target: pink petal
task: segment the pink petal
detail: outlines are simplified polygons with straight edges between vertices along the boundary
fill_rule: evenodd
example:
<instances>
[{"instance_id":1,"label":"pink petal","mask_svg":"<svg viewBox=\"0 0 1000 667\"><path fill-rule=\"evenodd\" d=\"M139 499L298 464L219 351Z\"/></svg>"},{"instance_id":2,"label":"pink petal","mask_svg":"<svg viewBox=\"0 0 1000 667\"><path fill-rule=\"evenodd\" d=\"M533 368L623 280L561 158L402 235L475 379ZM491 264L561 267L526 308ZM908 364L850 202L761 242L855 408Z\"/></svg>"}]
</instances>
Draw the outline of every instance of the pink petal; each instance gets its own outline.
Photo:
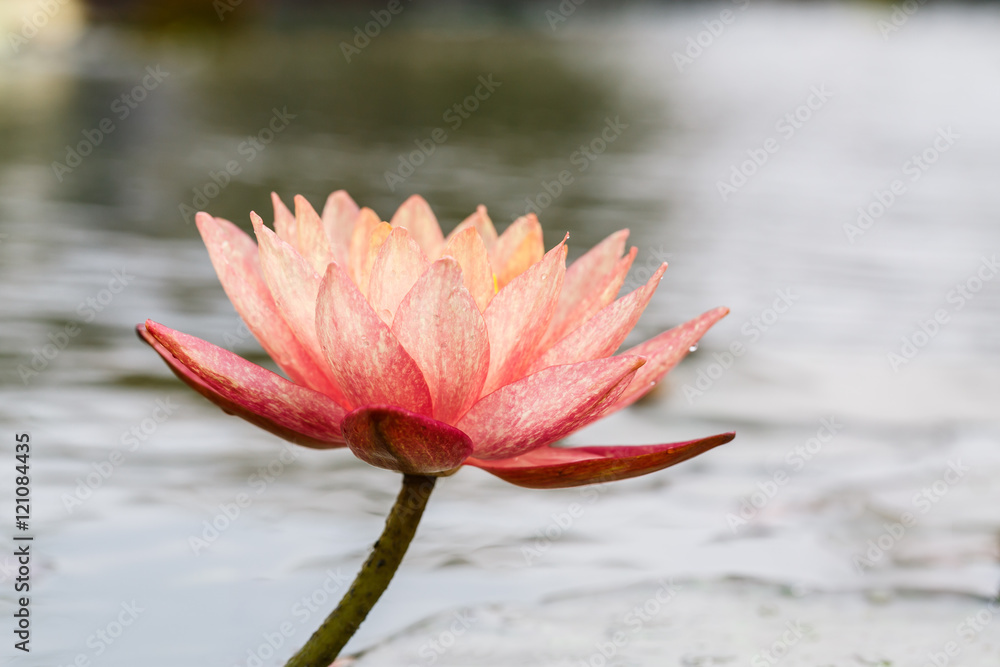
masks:
<instances>
[{"instance_id":1,"label":"pink petal","mask_svg":"<svg viewBox=\"0 0 1000 667\"><path fill-rule=\"evenodd\" d=\"M635 247L622 258L629 230L620 230L607 238L575 261L567 268L563 288L550 326L540 345L540 349L545 350L582 324L614 300L625 279L637 252Z\"/></svg>"},{"instance_id":2,"label":"pink petal","mask_svg":"<svg viewBox=\"0 0 1000 667\"><path fill-rule=\"evenodd\" d=\"M486 206L479 205L474 213L460 223L448 236L446 241L449 241L466 230L471 227L475 228L479 234L485 246L488 251L492 249L496 243L498 236L493 224L487 213Z\"/></svg>"},{"instance_id":3,"label":"pink petal","mask_svg":"<svg viewBox=\"0 0 1000 667\"><path fill-rule=\"evenodd\" d=\"M348 272L363 293L367 294L371 270L378 253L379 248L391 230L371 209L362 208L356 219L350 242Z\"/></svg>"},{"instance_id":4,"label":"pink petal","mask_svg":"<svg viewBox=\"0 0 1000 667\"><path fill-rule=\"evenodd\" d=\"M381 245L371 270L367 295L370 303L378 315L386 324L391 326L393 318L400 303L429 265L420 247L411 237L405 228L394 228Z\"/></svg>"},{"instance_id":5,"label":"pink petal","mask_svg":"<svg viewBox=\"0 0 1000 667\"><path fill-rule=\"evenodd\" d=\"M420 195L413 195L402 204L393 216L390 223L393 227L405 227L427 257L437 257L444 242L444 238L438 222L426 201Z\"/></svg>"},{"instance_id":6,"label":"pink petal","mask_svg":"<svg viewBox=\"0 0 1000 667\"><path fill-rule=\"evenodd\" d=\"M145 327L136 327L140 337L159 353L179 378L228 413L236 415L270 432L294 443L313 448L341 447L345 444L339 427L346 410L323 394L291 382L234 354L200 339L147 320Z\"/></svg>"},{"instance_id":7,"label":"pink petal","mask_svg":"<svg viewBox=\"0 0 1000 667\"><path fill-rule=\"evenodd\" d=\"M434 417L441 422L453 423L475 402L485 381L489 366L489 343L485 322L470 294L463 285L462 271L457 261L448 256L433 263L414 285L399 306L392 324L392 331L420 368L429 388L434 408Z\"/></svg>"},{"instance_id":8,"label":"pink petal","mask_svg":"<svg viewBox=\"0 0 1000 667\"><path fill-rule=\"evenodd\" d=\"M534 213L516 219L500 236L490 253L491 263L496 274L499 288L501 289L516 277L541 260L544 254L544 243L541 225Z\"/></svg>"},{"instance_id":9,"label":"pink petal","mask_svg":"<svg viewBox=\"0 0 1000 667\"><path fill-rule=\"evenodd\" d=\"M475 228L468 227L463 231L451 234L441 256L450 256L457 260L461 267L464 285L468 289L480 311L484 311L495 294L494 280L486 246L483 241L480 234Z\"/></svg>"},{"instance_id":10,"label":"pink petal","mask_svg":"<svg viewBox=\"0 0 1000 667\"><path fill-rule=\"evenodd\" d=\"M624 355L646 357L647 364L636 374L632 382L618 400L606 410L605 415L623 408L641 398L677 364L712 326L729 312L728 308L718 307L622 353Z\"/></svg>"},{"instance_id":11,"label":"pink petal","mask_svg":"<svg viewBox=\"0 0 1000 667\"><path fill-rule=\"evenodd\" d=\"M294 245L297 242L298 234L296 223L296 219L289 210L278 195L272 191L271 198L275 216L273 227L279 238L287 243Z\"/></svg>"},{"instance_id":12,"label":"pink petal","mask_svg":"<svg viewBox=\"0 0 1000 667\"><path fill-rule=\"evenodd\" d=\"M335 379L352 405L357 408L372 404L392 405L428 416L432 414L432 404L428 387L417 364L401 345L389 328L378 316L354 283L335 262L328 267L320 289L316 316L320 342Z\"/></svg>"},{"instance_id":13,"label":"pink petal","mask_svg":"<svg viewBox=\"0 0 1000 667\"><path fill-rule=\"evenodd\" d=\"M300 342L283 318L264 280L258 255L258 247L249 236L231 222L202 213L197 213L196 222L224 290L240 316L268 354L296 383L318 390L337 400L341 393L324 372L326 364L321 355L316 355Z\"/></svg>"},{"instance_id":14,"label":"pink petal","mask_svg":"<svg viewBox=\"0 0 1000 667\"><path fill-rule=\"evenodd\" d=\"M565 448L542 447L513 458L490 461L482 461L473 458L467 459L466 464L484 469L506 481L522 487L541 489L563 488L614 481L640 476L672 466L732 440L736 433L727 433L684 442L657 445L639 446Z\"/></svg>"},{"instance_id":15,"label":"pink petal","mask_svg":"<svg viewBox=\"0 0 1000 667\"><path fill-rule=\"evenodd\" d=\"M566 249L565 240L546 254L543 259L518 276L494 296L484 313L490 340L490 369L484 390L487 394L521 376L534 359L537 345L548 326L561 288L565 271Z\"/></svg>"},{"instance_id":16,"label":"pink petal","mask_svg":"<svg viewBox=\"0 0 1000 667\"><path fill-rule=\"evenodd\" d=\"M359 213L359 207L345 190L340 190L329 195L322 213L322 222L330 240L334 258L342 266L348 266L348 254L355 221Z\"/></svg>"},{"instance_id":17,"label":"pink petal","mask_svg":"<svg viewBox=\"0 0 1000 667\"><path fill-rule=\"evenodd\" d=\"M407 474L437 474L453 471L463 463L472 451L472 443L468 436L454 427L436 420L392 406L367 406L353 411L344 418L342 428L350 449L359 459L374 466Z\"/></svg>"},{"instance_id":18,"label":"pink petal","mask_svg":"<svg viewBox=\"0 0 1000 667\"><path fill-rule=\"evenodd\" d=\"M571 433L590 421L616 400L645 361L640 357L619 356L569 365L551 367L507 385L479 400L456 425L473 440L476 458L487 460L509 458L551 443Z\"/></svg>"},{"instance_id":19,"label":"pink petal","mask_svg":"<svg viewBox=\"0 0 1000 667\"><path fill-rule=\"evenodd\" d=\"M300 341L318 357L322 358L316 331L315 317L317 297L321 278L292 246L279 239L277 235L265 226L259 216L251 212L251 217L257 237L261 264L264 278L282 316Z\"/></svg>"},{"instance_id":20,"label":"pink petal","mask_svg":"<svg viewBox=\"0 0 1000 667\"><path fill-rule=\"evenodd\" d=\"M606 307L543 354L532 366L532 372L551 366L566 364L606 357L614 353L634 327L653 295L667 266L664 262L646 284Z\"/></svg>"},{"instance_id":21,"label":"pink petal","mask_svg":"<svg viewBox=\"0 0 1000 667\"><path fill-rule=\"evenodd\" d=\"M308 201L300 195L294 197L295 208L297 241L291 244L312 267L317 274L322 275L325 271L326 267L334 258L330 240L319 215Z\"/></svg>"}]
</instances>

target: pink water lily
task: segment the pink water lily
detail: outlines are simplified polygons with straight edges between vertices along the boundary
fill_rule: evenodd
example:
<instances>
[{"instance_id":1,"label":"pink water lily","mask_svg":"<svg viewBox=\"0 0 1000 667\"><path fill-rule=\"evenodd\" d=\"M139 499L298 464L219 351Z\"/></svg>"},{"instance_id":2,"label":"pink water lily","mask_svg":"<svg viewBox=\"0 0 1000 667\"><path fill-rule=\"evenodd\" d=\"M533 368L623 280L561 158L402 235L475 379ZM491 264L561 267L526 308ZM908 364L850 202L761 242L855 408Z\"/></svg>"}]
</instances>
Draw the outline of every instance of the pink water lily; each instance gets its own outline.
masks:
<instances>
[{"instance_id":1,"label":"pink water lily","mask_svg":"<svg viewBox=\"0 0 1000 667\"><path fill-rule=\"evenodd\" d=\"M196 222L224 289L245 323L288 379L207 342L149 320L137 330L184 382L223 409L294 443L313 448L349 447L358 458L372 465L412 475L443 475L472 464L518 486L556 488L629 478L665 468L733 439L730 433L679 443L636 446L553 447L553 443L599 418L626 407L648 392L728 310L718 307L619 354L615 354L649 302L666 266L662 265L642 287L616 299L637 251L625 251L627 230L614 233L566 268L566 240L545 252L541 227L535 215L522 216L499 236L482 206L446 237L427 203L417 195L407 200L387 223L340 191L330 195L321 215L300 195L293 215L275 194L273 231L251 213L257 243L231 222L199 212Z\"/></svg>"}]
</instances>

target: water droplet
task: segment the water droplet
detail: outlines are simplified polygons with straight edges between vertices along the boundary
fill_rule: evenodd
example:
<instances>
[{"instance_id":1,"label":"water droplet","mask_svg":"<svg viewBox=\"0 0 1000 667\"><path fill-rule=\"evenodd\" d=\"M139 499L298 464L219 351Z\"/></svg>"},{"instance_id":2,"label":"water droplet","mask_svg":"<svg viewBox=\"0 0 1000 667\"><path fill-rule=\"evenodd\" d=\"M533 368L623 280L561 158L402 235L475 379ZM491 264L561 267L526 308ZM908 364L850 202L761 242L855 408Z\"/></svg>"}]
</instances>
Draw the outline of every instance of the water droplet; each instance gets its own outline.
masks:
<instances>
[{"instance_id":1,"label":"water droplet","mask_svg":"<svg viewBox=\"0 0 1000 667\"><path fill-rule=\"evenodd\" d=\"M695 345L690 346L689 351L691 353L695 352L698 348L698 344L693 344Z\"/></svg>"}]
</instances>

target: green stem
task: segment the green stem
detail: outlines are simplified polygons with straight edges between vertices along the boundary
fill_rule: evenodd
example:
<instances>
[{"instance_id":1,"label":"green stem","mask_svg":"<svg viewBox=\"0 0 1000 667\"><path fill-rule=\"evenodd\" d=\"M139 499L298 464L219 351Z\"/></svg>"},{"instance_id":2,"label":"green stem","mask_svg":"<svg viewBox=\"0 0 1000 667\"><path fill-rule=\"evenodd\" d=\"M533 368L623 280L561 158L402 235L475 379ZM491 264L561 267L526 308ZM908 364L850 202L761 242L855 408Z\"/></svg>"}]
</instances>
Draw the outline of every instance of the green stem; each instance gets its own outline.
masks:
<instances>
[{"instance_id":1,"label":"green stem","mask_svg":"<svg viewBox=\"0 0 1000 667\"><path fill-rule=\"evenodd\" d=\"M437 477L417 475L404 475L403 486L387 519L383 533L375 543L371 554L359 572L351 587L336 608L300 650L286 663L286 667L329 667L349 640L353 636L388 586L400 564L414 535L435 483Z\"/></svg>"}]
</instances>

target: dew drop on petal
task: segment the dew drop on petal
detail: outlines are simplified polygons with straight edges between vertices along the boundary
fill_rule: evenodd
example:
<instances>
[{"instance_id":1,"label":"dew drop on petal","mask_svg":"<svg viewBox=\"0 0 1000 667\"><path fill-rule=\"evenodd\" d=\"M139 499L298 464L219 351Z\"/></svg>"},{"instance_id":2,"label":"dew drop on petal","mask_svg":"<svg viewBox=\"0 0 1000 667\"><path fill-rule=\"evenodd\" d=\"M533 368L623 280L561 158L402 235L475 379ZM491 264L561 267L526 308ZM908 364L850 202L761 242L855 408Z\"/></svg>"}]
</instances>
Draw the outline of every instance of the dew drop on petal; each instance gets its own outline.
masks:
<instances>
[{"instance_id":1,"label":"dew drop on petal","mask_svg":"<svg viewBox=\"0 0 1000 667\"><path fill-rule=\"evenodd\" d=\"M695 352L698 348L698 344L695 344L689 347L689 353L691 353Z\"/></svg>"}]
</instances>

